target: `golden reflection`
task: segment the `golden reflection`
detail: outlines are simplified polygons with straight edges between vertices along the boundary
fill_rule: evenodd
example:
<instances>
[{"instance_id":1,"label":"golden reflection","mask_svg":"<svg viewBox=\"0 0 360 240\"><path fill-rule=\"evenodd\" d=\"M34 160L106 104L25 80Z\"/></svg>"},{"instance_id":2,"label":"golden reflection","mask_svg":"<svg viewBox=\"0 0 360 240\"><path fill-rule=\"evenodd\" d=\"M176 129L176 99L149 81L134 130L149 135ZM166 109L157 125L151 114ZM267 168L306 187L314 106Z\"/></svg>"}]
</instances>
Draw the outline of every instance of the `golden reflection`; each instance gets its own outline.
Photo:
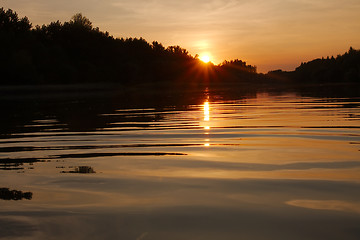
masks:
<instances>
[{"instance_id":1,"label":"golden reflection","mask_svg":"<svg viewBox=\"0 0 360 240\"><path fill-rule=\"evenodd\" d=\"M205 147L209 147L210 145L209 141L211 140L209 139L205 139L206 144L205 142L204 145Z\"/></svg>"},{"instance_id":2,"label":"golden reflection","mask_svg":"<svg viewBox=\"0 0 360 240\"><path fill-rule=\"evenodd\" d=\"M210 105L207 99L204 103L203 109L204 111L204 129L206 130L210 130L210 127L208 123L210 120Z\"/></svg>"},{"instance_id":3,"label":"golden reflection","mask_svg":"<svg viewBox=\"0 0 360 240\"><path fill-rule=\"evenodd\" d=\"M204 121L209 121L210 119L210 108L209 103L207 100L204 104Z\"/></svg>"},{"instance_id":4,"label":"golden reflection","mask_svg":"<svg viewBox=\"0 0 360 240\"><path fill-rule=\"evenodd\" d=\"M317 169L311 170L298 170L290 171L286 170L280 171L249 171L233 170L215 169L203 167L200 172L199 168L194 169L185 167L174 168L154 169L150 167L148 168L135 168L131 170L112 170L112 173L118 176L128 176L135 177L133 176L152 177L167 177L171 178L175 177L180 178L194 178L217 179L248 179L293 180L313 180L332 181L336 180L340 181L352 181L359 182L360 178L359 169L353 170L321 170ZM210 154L204 154L201 156L208 158Z\"/></svg>"},{"instance_id":5,"label":"golden reflection","mask_svg":"<svg viewBox=\"0 0 360 240\"><path fill-rule=\"evenodd\" d=\"M210 105L208 100L207 99L204 103L203 107L204 117L204 130L206 130L204 134L207 135L209 134L210 126L209 127L210 115ZM210 147L210 142L209 144L210 139L206 138L205 141L204 146L206 147Z\"/></svg>"}]
</instances>

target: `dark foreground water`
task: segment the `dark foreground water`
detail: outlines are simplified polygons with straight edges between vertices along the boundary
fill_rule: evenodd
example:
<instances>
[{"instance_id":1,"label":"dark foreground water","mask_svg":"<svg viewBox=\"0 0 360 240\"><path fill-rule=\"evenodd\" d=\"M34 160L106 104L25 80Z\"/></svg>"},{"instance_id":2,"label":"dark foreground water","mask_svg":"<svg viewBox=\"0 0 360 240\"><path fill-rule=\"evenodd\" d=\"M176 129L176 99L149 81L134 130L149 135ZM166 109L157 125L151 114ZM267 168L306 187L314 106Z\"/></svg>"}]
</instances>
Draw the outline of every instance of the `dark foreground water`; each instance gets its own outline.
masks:
<instances>
[{"instance_id":1,"label":"dark foreground water","mask_svg":"<svg viewBox=\"0 0 360 240\"><path fill-rule=\"evenodd\" d=\"M214 93L209 90L193 93L154 95L134 92L130 94L89 93L82 97L71 91L64 96L54 90L46 94L3 95L1 103L2 113L0 139L0 239L131 239L135 240L220 239L360 239L360 97L309 97L295 93L257 93L226 96L220 92Z\"/></svg>"}]
</instances>

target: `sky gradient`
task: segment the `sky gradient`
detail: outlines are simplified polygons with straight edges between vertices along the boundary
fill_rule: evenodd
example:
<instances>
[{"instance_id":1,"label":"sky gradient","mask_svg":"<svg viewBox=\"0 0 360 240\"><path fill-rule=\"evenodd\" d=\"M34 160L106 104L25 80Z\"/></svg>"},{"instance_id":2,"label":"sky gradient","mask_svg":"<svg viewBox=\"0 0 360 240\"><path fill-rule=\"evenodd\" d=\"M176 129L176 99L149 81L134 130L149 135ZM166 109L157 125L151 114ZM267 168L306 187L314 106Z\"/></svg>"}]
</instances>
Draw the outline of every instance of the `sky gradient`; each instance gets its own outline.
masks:
<instances>
[{"instance_id":1,"label":"sky gradient","mask_svg":"<svg viewBox=\"0 0 360 240\"><path fill-rule=\"evenodd\" d=\"M318 57L341 54L348 50L350 46L360 50L360 0L354 0L198 0L101 0L65 0L61 1L49 0L2 0L1 7L14 9L21 17L27 16L34 25L47 24L58 19L62 22L67 21L76 13L80 12L91 20L94 26L108 32L115 37L143 37L149 42L156 41L161 42L164 46L177 45L187 49L192 55L210 55L212 63L218 64L223 61L238 58L258 67L258 72L264 72L277 69L292 70L302 62L311 60Z\"/></svg>"}]
</instances>

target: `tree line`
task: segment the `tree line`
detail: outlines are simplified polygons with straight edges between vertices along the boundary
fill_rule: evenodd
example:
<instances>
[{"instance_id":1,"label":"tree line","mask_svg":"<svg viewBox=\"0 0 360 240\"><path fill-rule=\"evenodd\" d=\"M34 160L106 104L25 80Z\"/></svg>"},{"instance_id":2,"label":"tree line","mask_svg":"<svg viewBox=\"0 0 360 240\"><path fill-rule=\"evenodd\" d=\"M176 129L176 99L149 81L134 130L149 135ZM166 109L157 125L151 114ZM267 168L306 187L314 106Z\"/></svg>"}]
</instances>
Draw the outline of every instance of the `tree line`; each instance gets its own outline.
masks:
<instances>
[{"instance_id":1,"label":"tree line","mask_svg":"<svg viewBox=\"0 0 360 240\"><path fill-rule=\"evenodd\" d=\"M165 47L157 41L150 43L142 38L116 38L92 25L91 21L80 13L75 14L69 21L63 23L56 21L40 26L33 26L27 17L19 17L15 10L0 8L0 48L1 56L0 60L1 72L0 85L8 85L70 83L100 83L113 82L128 85L140 83L161 83L201 81L214 82L234 82L260 84L268 83L273 84L279 79L286 79L292 82L316 83L331 82L360 82L360 51L351 48L345 54L334 57L323 58L303 63L292 72L285 72L281 70L271 71L265 75L257 73L257 68L239 59L225 61L218 65L210 63L206 64L199 60L198 55L193 56L185 49L178 46Z\"/></svg>"},{"instance_id":2,"label":"tree line","mask_svg":"<svg viewBox=\"0 0 360 240\"><path fill-rule=\"evenodd\" d=\"M324 58L319 58L308 62L304 62L293 71L289 72L285 72L280 70L270 71L267 75L273 78L283 78L290 79L298 83L335 83L333 82L342 83L360 83L360 51L350 47L348 51L341 55L333 56Z\"/></svg>"},{"instance_id":3,"label":"tree line","mask_svg":"<svg viewBox=\"0 0 360 240\"><path fill-rule=\"evenodd\" d=\"M342 55L338 55L336 58L332 56L333 57L322 58L316 59L309 62L303 63L298 67L296 69L294 73L295 77L298 81L325 82L360 82L360 50L356 50L350 47L350 49Z\"/></svg>"},{"instance_id":4,"label":"tree line","mask_svg":"<svg viewBox=\"0 0 360 240\"><path fill-rule=\"evenodd\" d=\"M0 85L70 83L99 82L117 82L123 84L132 84L136 83L170 81L177 79L182 79L203 76L198 73L199 69L216 72L221 72L224 68L235 69L246 72L256 72L256 68L239 60L224 63L220 66L209 64L205 67L198 57L190 55L188 51L178 46L165 47L160 43L156 41L149 43L144 38L115 38L107 32L100 31L98 27L93 27L92 22L80 13L76 14L67 22L56 21L46 25L33 27L27 17L20 18L17 13L10 9L6 10L0 7L0 42L2 75ZM198 71L188 71L194 68Z\"/></svg>"}]
</instances>

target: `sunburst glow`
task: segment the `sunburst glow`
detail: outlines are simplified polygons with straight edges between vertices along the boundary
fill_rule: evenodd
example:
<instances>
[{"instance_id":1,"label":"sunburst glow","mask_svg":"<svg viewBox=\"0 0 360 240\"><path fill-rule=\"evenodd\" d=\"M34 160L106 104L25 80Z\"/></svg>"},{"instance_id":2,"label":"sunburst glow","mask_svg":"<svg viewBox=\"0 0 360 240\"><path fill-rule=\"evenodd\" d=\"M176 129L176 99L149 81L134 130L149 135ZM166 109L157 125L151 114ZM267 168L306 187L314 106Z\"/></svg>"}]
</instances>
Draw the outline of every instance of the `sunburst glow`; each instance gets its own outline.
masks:
<instances>
[{"instance_id":1,"label":"sunburst glow","mask_svg":"<svg viewBox=\"0 0 360 240\"><path fill-rule=\"evenodd\" d=\"M206 63L210 62L210 60L211 60L209 55L202 55L200 58L200 60Z\"/></svg>"}]
</instances>

